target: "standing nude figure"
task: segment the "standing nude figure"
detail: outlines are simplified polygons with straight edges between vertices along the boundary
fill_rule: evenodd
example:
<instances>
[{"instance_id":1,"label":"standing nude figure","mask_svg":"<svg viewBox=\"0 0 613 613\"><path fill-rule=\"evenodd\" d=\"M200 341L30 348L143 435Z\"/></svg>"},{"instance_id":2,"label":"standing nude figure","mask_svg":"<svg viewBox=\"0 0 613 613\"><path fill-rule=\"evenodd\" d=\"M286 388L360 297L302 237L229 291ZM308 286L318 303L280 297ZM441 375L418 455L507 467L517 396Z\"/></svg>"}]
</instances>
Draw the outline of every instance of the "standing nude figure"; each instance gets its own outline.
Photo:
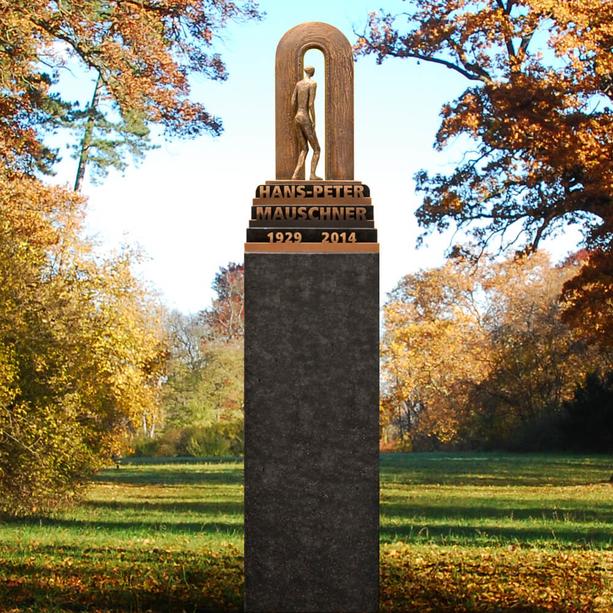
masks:
<instances>
[{"instance_id":1,"label":"standing nude figure","mask_svg":"<svg viewBox=\"0 0 613 613\"><path fill-rule=\"evenodd\" d=\"M315 69L309 66L304 68L305 78L298 82L295 87L291 99L292 109L297 110L294 120L298 137L300 150L297 164L291 180L297 180L304 170L309 144L313 150L311 165L310 180L322 180L316 174L316 169L320 156L321 149L315 131L315 109L314 105L317 86L316 82L312 79Z\"/></svg>"}]
</instances>

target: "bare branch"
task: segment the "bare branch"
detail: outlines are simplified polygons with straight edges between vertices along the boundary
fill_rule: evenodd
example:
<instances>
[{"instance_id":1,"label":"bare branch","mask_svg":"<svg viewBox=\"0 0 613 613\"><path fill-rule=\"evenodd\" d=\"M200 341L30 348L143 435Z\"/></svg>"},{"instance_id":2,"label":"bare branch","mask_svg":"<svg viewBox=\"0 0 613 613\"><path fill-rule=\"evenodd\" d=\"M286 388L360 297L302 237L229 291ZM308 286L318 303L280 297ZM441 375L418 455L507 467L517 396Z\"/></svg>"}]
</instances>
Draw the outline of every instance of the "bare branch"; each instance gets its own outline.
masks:
<instances>
[{"instance_id":1,"label":"bare branch","mask_svg":"<svg viewBox=\"0 0 613 613\"><path fill-rule=\"evenodd\" d=\"M20 445L29 452L36 457L41 458L40 454L35 450L15 437L5 430L0 430L0 434L4 435L11 439L15 442Z\"/></svg>"},{"instance_id":2,"label":"bare branch","mask_svg":"<svg viewBox=\"0 0 613 613\"><path fill-rule=\"evenodd\" d=\"M469 61L464 50L461 45L450 39L446 42L450 44L457 55L459 60L467 71L472 72L483 77L481 80L487 83L491 83L492 79L490 75L483 67L476 63Z\"/></svg>"},{"instance_id":3,"label":"bare branch","mask_svg":"<svg viewBox=\"0 0 613 613\"><path fill-rule=\"evenodd\" d=\"M399 51L397 52L391 52L389 55L400 58L412 58L433 63L442 65L457 72L468 79L475 81L480 81L486 83L491 82L488 74L486 78L483 74L478 74L460 66L451 61L422 54L408 51Z\"/></svg>"}]
</instances>

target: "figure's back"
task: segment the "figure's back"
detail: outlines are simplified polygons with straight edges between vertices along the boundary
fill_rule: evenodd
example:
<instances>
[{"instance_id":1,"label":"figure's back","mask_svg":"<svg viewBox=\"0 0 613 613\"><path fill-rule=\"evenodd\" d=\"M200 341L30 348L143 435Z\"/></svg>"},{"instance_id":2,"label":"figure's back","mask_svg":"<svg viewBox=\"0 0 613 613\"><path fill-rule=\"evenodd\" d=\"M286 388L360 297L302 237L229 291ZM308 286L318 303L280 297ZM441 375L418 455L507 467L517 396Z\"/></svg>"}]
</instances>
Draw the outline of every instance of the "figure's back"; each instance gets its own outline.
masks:
<instances>
[{"instance_id":1,"label":"figure's back","mask_svg":"<svg viewBox=\"0 0 613 613\"><path fill-rule=\"evenodd\" d=\"M307 79L299 81L296 85L296 91L297 103L296 108L297 112L302 112L307 113L310 101L311 93L314 89L315 83Z\"/></svg>"}]
</instances>

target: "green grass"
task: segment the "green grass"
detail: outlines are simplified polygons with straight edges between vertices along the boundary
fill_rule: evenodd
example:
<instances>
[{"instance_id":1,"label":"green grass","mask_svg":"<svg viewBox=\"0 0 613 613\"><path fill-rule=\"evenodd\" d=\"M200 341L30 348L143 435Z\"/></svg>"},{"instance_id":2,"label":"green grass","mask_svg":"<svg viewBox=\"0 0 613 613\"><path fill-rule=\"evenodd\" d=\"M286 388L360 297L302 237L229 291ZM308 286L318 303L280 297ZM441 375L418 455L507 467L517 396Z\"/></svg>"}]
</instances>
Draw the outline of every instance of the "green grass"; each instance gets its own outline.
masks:
<instances>
[{"instance_id":1,"label":"green grass","mask_svg":"<svg viewBox=\"0 0 613 613\"><path fill-rule=\"evenodd\" d=\"M608 482L613 469L613 457L598 457L522 454L505 455L497 454L399 454L383 456L381 463L381 542L435 543L443 545L480 546L528 545L541 547L611 548L613 544L613 486Z\"/></svg>"},{"instance_id":2,"label":"green grass","mask_svg":"<svg viewBox=\"0 0 613 613\"><path fill-rule=\"evenodd\" d=\"M471 454L393 454L381 458L381 610L416 611L613 611L613 486L608 482L613 469L613 456L590 456ZM135 462L100 473L84 502L70 511L52 516L0 523L0 611L238 611L242 610L243 480L242 463L226 460L219 462Z\"/></svg>"}]
</instances>

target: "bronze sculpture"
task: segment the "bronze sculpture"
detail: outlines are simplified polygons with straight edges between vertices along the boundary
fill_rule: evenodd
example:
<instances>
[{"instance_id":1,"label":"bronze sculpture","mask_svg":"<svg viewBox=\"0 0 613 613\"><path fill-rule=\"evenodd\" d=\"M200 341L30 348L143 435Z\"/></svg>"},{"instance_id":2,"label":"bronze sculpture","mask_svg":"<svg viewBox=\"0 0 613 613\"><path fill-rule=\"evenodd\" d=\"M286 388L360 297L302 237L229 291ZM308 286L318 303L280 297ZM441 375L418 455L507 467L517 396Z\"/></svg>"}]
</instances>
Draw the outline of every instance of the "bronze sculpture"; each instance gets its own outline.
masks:
<instances>
[{"instance_id":1,"label":"bronze sculpture","mask_svg":"<svg viewBox=\"0 0 613 613\"><path fill-rule=\"evenodd\" d=\"M292 94L297 82L303 77L304 52L315 48L323 53L325 65L325 136L319 131L319 142L325 141L325 181L354 180L354 166L353 57L351 45L343 33L331 25L319 22L311 22L301 24L289 30L282 38L277 47L275 63L276 81L275 89L276 143L276 180L288 180L292 178L300 152L301 144L296 136L295 111L291 103ZM302 171L296 179L305 179Z\"/></svg>"},{"instance_id":2,"label":"bronze sculpture","mask_svg":"<svg viewBox=\"0 0 613 613\"><path fill-rule=\"evenodd\" d=\"M300 151L296 167L292 176L292 180L300 179L303 175L309 144L313 151L311 163L310 180L322 180L316 174L316 169L320 156L321 150L315 130L315 108L314 104L316 95L317 85L313 78L315 70L312 66L304 67L305 77L297 83L292 94L291 102L292 108L296 113L294 120Z\"/></svg>"}]
</instances>

